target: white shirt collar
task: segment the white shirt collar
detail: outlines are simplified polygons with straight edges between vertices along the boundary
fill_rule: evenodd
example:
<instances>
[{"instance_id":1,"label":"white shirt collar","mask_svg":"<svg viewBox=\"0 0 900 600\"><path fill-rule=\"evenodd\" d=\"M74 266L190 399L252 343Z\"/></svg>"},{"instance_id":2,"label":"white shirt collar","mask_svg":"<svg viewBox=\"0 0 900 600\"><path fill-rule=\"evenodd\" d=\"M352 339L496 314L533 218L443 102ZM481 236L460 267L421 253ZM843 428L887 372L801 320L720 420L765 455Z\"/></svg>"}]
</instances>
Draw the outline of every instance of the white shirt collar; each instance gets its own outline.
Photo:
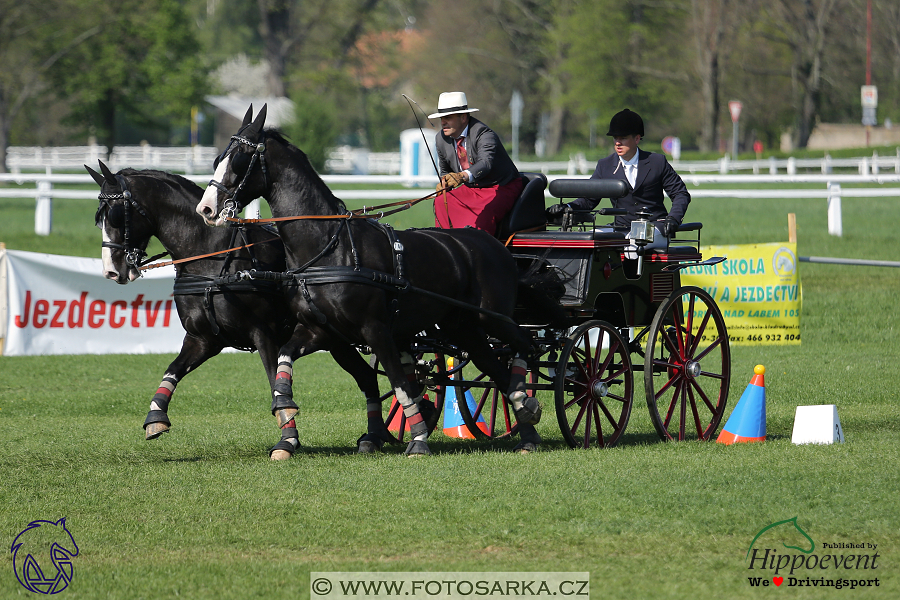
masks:
<instances>
[{"instance_id":1,"label":"white shirt collar","mask_svg":"<svg viewBox=\"0 0 900 600\"><path fill-rule=\"evenodd\" d=\"M627 166L631 166L638 167L639 148L630 160L627 161L620 157L620 161L623 165Z\"/></svg>"}]
</instances>

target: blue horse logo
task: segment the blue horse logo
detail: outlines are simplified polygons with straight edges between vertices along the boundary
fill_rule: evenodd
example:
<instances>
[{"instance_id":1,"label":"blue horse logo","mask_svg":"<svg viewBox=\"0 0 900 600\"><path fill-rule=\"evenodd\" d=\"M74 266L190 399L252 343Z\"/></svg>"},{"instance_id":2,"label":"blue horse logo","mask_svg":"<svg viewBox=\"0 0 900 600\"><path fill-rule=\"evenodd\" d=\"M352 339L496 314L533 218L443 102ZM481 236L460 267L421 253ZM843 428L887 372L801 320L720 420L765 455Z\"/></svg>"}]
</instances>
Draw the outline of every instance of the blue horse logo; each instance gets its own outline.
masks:
<instances>
[{"instance_id":1,"label":"blue horse logo","mask_svg":"<svg viewBox=\"0 0 900 600\"><path fill-rule=\"evenodd\" d=\"M11 549L15 573L21 585L30 591L43 594L56 594L66 589L72 579L74 571L72 560L80 552L73 537L66 527L65 517L55 522L41 520L32 522L14 539Z\"/></svg>"}]
</instances>

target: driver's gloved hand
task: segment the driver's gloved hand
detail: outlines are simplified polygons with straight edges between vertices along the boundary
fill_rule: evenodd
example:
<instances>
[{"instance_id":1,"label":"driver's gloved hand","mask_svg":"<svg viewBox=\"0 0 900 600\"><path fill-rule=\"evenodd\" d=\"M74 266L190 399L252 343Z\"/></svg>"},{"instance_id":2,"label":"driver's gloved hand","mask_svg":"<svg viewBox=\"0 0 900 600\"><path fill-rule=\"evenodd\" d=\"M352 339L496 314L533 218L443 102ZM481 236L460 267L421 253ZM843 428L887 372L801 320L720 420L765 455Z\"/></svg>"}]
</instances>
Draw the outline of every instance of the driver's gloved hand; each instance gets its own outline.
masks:
<instances>
[{"instance_id":1,"label":"driver's gloved hand","mask_svg":"<svg viewBox=\"0 0 900 600\"><path fill-rule=\"evenodd\" d=\"M671 238L675 235L678 230L680 223L676 218L671 216L667 216L663 223L662 228L662 232L665 237Z\"/></svg>"},{"instance_id":2,"label":"driver's gloved hand","mask_svg":"<svg viewBox=\"0 0 900 600\"><path fill-rule=\"evenodd\" d=\"M563 214L567 211L571 211L570 205L566 204L554 204L546 208L545 213L548 219L553 219Z\"/></svg>"}]
</instances>

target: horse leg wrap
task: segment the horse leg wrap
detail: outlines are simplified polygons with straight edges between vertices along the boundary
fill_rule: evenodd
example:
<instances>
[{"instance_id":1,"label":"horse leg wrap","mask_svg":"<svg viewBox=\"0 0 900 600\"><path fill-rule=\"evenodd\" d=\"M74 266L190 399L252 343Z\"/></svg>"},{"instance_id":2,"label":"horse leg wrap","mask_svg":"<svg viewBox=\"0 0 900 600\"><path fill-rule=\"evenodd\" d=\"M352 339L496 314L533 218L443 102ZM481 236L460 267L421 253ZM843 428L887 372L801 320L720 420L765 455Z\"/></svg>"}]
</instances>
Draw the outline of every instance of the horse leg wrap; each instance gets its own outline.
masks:
<instances>
[{"instance_id":1,"label":"horse leg wrap","mask_svg":"<svg viewBox=\"0 0 900 600\"><path fill-rule=\"evenodd\" d=\"M385 425L382 413L382 406L380 401L376 400L367 399L367 433L357 439L358 453L363 454L368 454L373 453L381 449L386 441L390 441L390 436Z\"/></svg>"},{"instance_id":2,"label":"horse leg wrap","mask_svg":"<svg viewBox=\"0 0 900 600\"><path fill-rule=\"evenodd\" d=\"M161 435L169 431L171 424L167 415L167 409L173 393L177 384L177 380L169 376L165 376L156 393L151 400L150 410L143 425L145 432L145 439L149 440L158 438Z\"/></svg>"},{"instance_id":3,"label":"horse leg wrap","mask_svg":"<svg viewBox=\"0 0 900 600\"><path fill-rule=\"evenodd\" d=\"M427 438L429 432L423 416L419 409L419 405L415 402L411 402L408 406L404 406L403 410L410 428L410 432L412 439L424 442Z\"/></svg>"},{"instance_id":4,"label":"horse leg wrap","mask_svg":"<svg viewBox=\"0 0 900 600\"><path fill-rule=\"evenodd\" d=\"M542 409L537 399L527 395L525 384L527 369L527 362L517 356L512 362L510 386L507 392L507 396L512 404L517 421L521 424L535 425L539 422L542 414Z\"/></svg>"},{"instance_id":5,"label":"horse leg wrap","mask_svg":"<svg viewBox=\"0 0 900 600\"><path fill-rule=\"evenodd\" d=\"M276 418L279 427L283 427L294 418L300 408L293 402L292 381L292 367L287 363L279 363L276 379L273 389L272 413Z\"/></svg>"},{"instance_id":6,"label":"horse leg wrap","mask_svg":"<svg viewBox=\"0 0 900 600\"><path fill-rule=\"evenodd\" d=\"M270 449L270 458L277 459L282 459L290 457L284 454L293 455L299 443L295 421L292 419L281 427L281 440L275 446Z\"/></svg>"}]
</instances>

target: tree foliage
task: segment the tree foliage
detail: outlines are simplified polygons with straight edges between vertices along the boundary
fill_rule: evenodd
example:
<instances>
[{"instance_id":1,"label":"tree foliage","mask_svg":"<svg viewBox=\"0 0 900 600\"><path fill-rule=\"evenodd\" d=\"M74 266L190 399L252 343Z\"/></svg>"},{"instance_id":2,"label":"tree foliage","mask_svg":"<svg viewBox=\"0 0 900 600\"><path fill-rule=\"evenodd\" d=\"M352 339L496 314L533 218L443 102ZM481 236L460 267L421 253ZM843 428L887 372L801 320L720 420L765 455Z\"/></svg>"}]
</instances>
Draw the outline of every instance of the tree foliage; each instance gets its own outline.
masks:
<instances>
[{"instance_id":1,"label":"tree foliage","mask_svg":"<svg viewBox=\"0 0 900 600\"><path fill-rule=\"evenodd\" d=\"M442 91L464 90L485 121L508 140L510 128L509 103L514 90L526 101L519 138L525 155L539 139L549 155L570 146L584 148L595 133L601 140L610 116L626 106L644 115L649 142L678 134L684 147L713 152L730 147L729 99L742 101L742 146L760 138L771 149L788 133L802 147L818 121L859 123L859 86L864 83L868 39L871 43L871 79L879 88L878 118L900 121L900 8L896 0L471 0L119 0L0 0L0 160L6 146L46 126L47 117L62 112L79 140L91 132L110 147L125 127L141 127L159 143L166 143L174 130L187 128L190 108L216 87L206 75L238 54L264 65L270 77L258 94L286 95L297 100L305 115L293 131L295 140L315 157L335 143L362 144L376 150L395 149L399 131L416 125L402 94L410 94L430 113ZM872 5L872 29L866 29L866 8Z\"/></svg>"},{"instance_id":2,"label":"tree foliage","mask_svg":"<svg viewBox=\"0 0 900 600\"><path fill-rule=\"evenodd\" d=\"M70 110L68 121L79 124L93 133L111 149L116 142L117 124L124 114L137 125L167 131L173 126L189 126L191 106L199 102L207 89L206 70L193 29L181 3L174 0L121 0L115 3L102 2L95 8L103 8L101 43L81 45L59 61L52 74L58 89L68 101Z\"/></svg>"}]
</instances>

